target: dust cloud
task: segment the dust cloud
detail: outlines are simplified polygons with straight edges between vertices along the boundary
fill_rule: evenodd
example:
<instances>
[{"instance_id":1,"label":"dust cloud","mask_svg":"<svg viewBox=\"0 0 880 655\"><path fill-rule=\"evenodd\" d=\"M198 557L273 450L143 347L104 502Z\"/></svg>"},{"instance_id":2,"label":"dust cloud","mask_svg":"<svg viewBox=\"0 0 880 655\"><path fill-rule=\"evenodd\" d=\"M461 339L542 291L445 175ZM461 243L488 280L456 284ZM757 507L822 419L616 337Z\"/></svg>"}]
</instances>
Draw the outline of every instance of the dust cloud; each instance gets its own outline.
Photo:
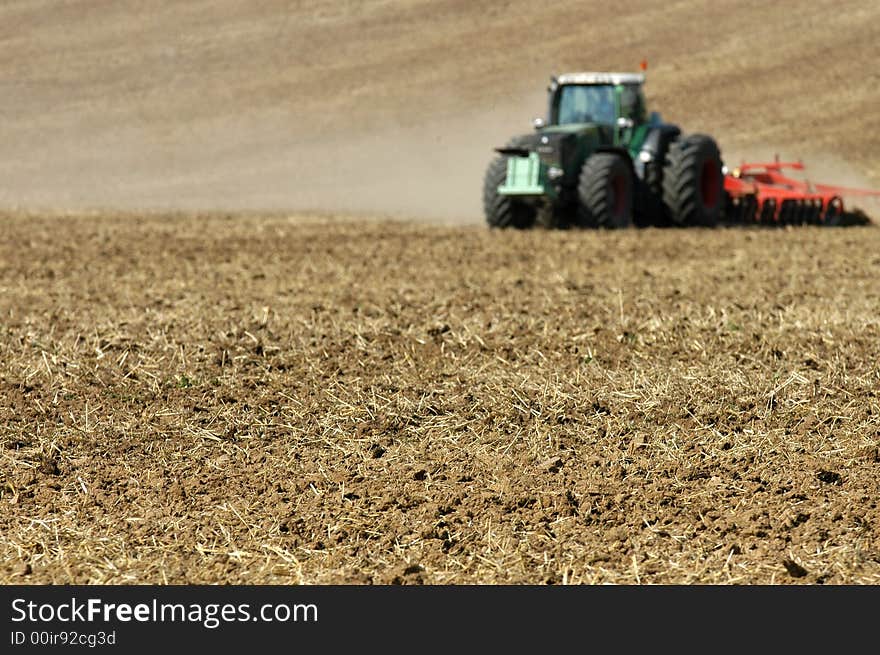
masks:
<instances>
[{"instance_id":1,"label":"dust cloud","mask_svg":"<svg viewBox=\"0 0 880 655\"><path fill-rule=\"evenodd\" d=\"M530 118L543 114L544 98L539 95L520 99L505 106L471 110L453 118L434 119L418 127L391 129L349 139L343 136L328 143L314 142L302 144L291 159L293 185L291 198L295 206L334 211L377 213L451 223L482 222L481 192L485 170L494 154L492 149L505 143L512 135L530 131Z\"/></svg>"},{"instance_id":2,"label":"dust cloud","mask_svg":"<svg viewBox=\"0 0 880 655\"><path fill-rule=\"evenodd\" d=\"M455 116L427 116L421 124L367 131L354 127L310 133L308 126L270 116L248 115L239 119L163 127L162 131L141 125L109 126L104 129L69 129L54 135L44 149L28 146L0 161L0 202L5 206L67 211L90 210L276 211L369 214L446 223L465 224L482 222L481 196L483 176L496 146L503 145L511 135L529 131L531 118L544 112L544 94L531 94L497 104L467 108Z\"/></svg>"}]
</instances>

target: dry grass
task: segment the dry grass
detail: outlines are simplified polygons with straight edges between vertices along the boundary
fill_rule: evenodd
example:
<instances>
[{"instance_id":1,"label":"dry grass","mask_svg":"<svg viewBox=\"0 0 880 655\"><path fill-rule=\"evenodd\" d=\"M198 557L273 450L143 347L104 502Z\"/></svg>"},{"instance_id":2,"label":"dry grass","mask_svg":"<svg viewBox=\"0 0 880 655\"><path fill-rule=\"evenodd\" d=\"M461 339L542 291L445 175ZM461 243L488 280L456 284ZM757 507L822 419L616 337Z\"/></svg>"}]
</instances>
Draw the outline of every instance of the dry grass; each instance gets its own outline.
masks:
<instances>
[{"instance_id":1,"label":"dry grass","mask_svg":"<svg viewBox=\"0 0 880 655\"><path fill-rule=\"evenodd\" d=\"M439 583L814 583L877 584L880 580L878 344L880 233L876 228L516 233L315 216L5 216L0 269L0 580L7 582Z\"/></svg>"}]
</instances>

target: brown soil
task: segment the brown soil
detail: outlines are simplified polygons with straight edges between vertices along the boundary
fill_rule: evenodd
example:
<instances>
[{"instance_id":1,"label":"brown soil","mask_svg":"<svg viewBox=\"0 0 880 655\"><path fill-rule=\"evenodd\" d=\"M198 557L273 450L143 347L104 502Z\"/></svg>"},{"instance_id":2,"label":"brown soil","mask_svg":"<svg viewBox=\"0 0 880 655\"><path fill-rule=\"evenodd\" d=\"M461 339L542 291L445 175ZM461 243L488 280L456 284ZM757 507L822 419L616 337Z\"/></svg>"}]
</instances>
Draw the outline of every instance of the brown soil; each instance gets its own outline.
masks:
<instances>
[{"instance_id":1,"label":"brown soil","mask_svg":"<svg viewBox=\"0 0 880 655\"><path fill-rule=\"evenodd\" d=\"M9 216L0 254L3 281L0 386L2 397L1 579L32 582L587 583L876 583L880 581L880 404L878 400L880 233L875 227L835 229L496 233L484 229L306 216L128 216L118 218Z\"/></svg>"},{"instance_id":2,"label":"brown soil","mask_svg":"<svg viewBox=\"0 0 880 655\"><path fill-rule=\"evenodd\" d=\"M630 69L647 56L652 103L670 120L717 135L727 158L801 155L831 183L880 183L880 159L869 138L879 85L871 67L880 8L873 2L743 2L707 10L703 2L641 3L630 10L448 1L310 2L220 0L184 3L10 2L1 7L0 204L0 313L0 583L563 583L880 584L880 368L880 230L872 226L848 228L494 232L483 227L477 199L491 147L528 126L549 73L572 69Z\"/></svg>"}]
</instances>

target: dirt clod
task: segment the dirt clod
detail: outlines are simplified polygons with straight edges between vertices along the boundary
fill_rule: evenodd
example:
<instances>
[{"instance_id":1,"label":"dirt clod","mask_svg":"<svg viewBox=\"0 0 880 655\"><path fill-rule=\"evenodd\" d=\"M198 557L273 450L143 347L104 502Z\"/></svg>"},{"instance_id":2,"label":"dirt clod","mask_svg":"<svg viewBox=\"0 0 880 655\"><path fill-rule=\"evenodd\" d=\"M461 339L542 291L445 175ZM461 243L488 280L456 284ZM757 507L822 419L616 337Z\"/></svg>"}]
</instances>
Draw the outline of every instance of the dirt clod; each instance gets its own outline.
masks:
<instances>
[{"instance_id":1,"label":"dirt clod","mask_svg":"<svg viewBox=\"0 0 880 655\"><path fill-rule=\"evenodd\" d=\"M837 485L841 484L842 480L841 475L835 472L824 470L820 470L816 476L820 481L824 483L833 485Z\"/></svg>"},{"instance_id":2,"label":"dirt clod","mask_svg":"<svg viewBox=\"0 0 880 655\"><path fill-rule=\"evenodd\" d=\"M801 578L808 575L808 570L796 562L790 559L785 559L782 564L791 577L796 578Z\"/></svg>"}]
</instances>

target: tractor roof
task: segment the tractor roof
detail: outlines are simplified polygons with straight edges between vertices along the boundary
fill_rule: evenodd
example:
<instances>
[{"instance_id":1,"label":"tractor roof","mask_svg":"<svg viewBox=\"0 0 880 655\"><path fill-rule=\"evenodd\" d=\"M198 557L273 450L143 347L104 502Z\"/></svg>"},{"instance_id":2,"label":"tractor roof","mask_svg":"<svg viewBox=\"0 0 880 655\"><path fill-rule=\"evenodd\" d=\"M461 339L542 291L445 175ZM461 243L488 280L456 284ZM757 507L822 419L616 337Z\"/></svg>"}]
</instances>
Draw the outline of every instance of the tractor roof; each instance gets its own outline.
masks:
<instances>
[{"instance_id":1,"label":"tractor roof","mask_svg":"<svg viewBox=\"0 0 880 655\"><path fill-rule=\"evenodd\" d=\"M576 72L559 75L555 78L558 85L575 84L642 84L645 80L645 75L637 73L607 72Z\"/></svg>"}]
</instances>

